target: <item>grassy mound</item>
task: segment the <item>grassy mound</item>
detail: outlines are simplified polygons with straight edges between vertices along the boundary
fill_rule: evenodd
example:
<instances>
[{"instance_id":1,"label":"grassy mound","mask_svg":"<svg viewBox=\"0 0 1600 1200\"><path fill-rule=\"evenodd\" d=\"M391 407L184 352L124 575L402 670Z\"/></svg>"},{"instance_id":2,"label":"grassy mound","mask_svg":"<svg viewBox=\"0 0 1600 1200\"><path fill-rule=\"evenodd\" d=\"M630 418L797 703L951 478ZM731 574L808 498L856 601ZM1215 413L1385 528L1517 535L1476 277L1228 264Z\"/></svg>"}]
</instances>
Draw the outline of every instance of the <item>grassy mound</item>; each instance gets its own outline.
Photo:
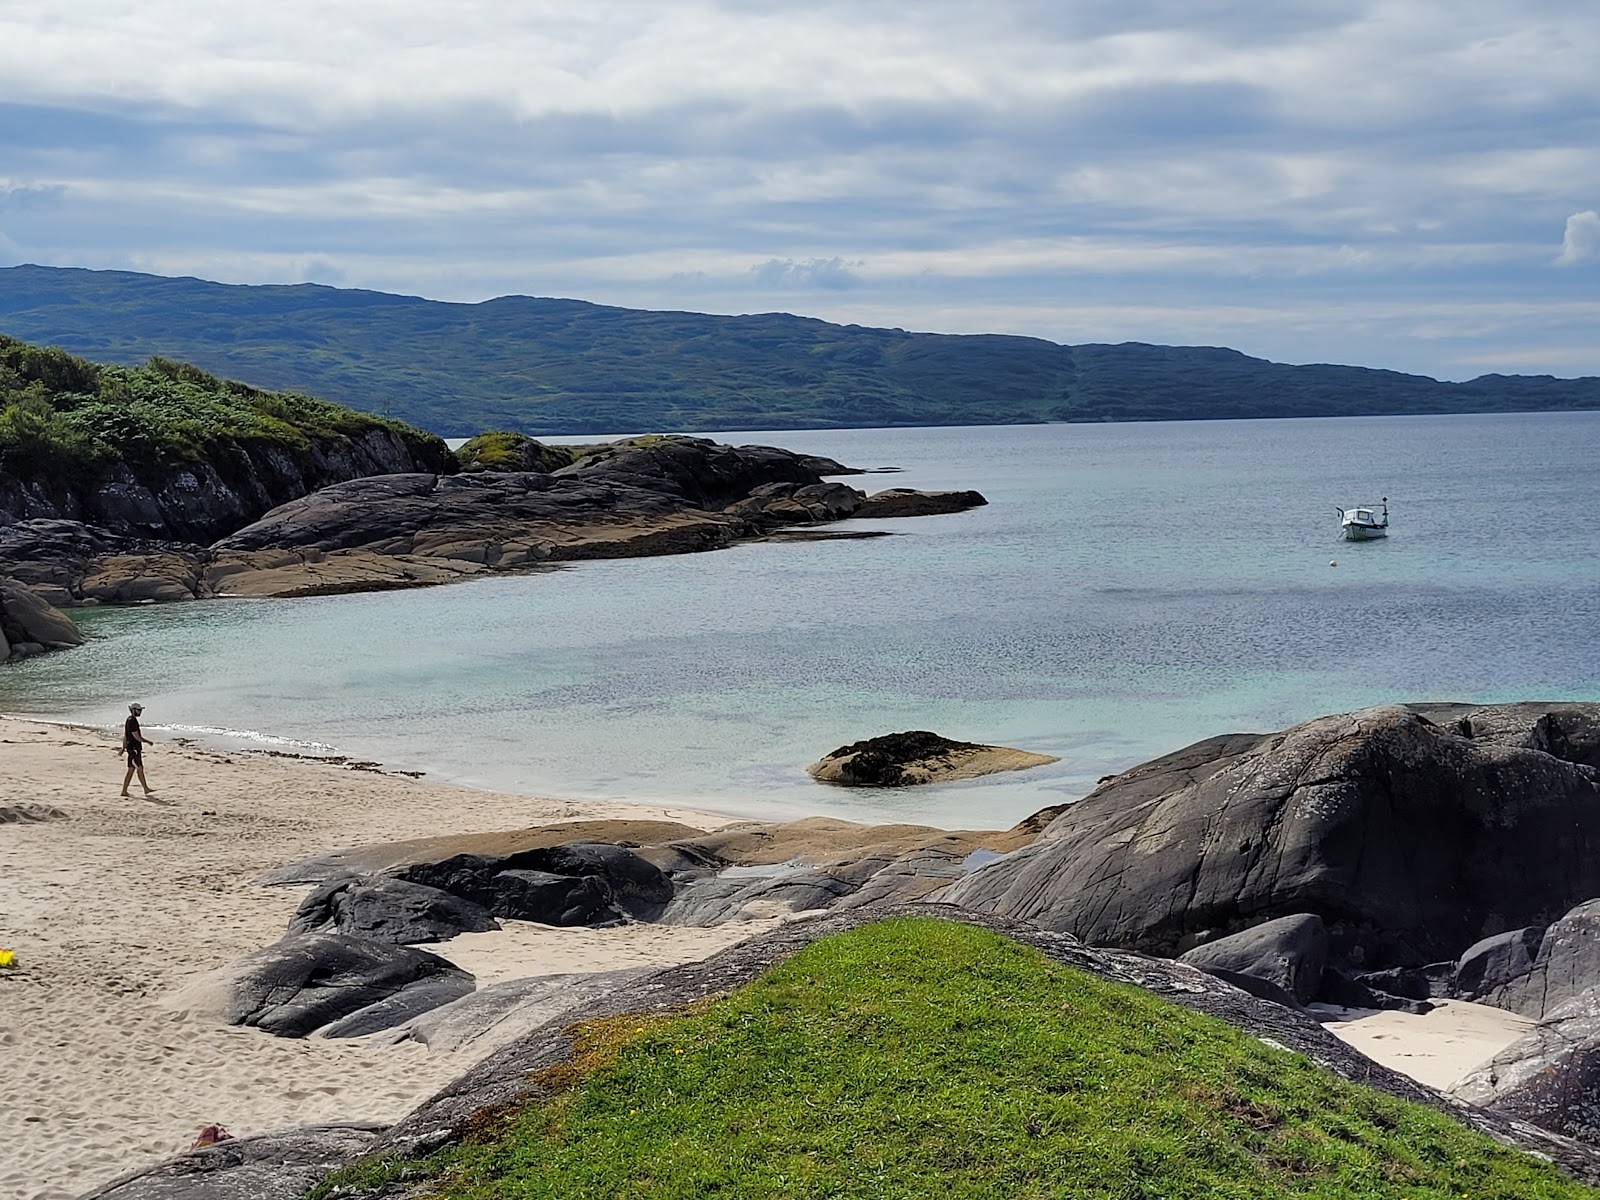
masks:
<instances>
[{"instance_id":1,"label":"grassy mound","mask_svg":"<svg viewBox=\"0 0 1600 1200\"><path fill-rule=\"evenodd\" d=\"M1297 1056L1135 988L1102 982L1013 942L964 924L917 918L887 921L819 942L728 997L675 1017L599 1021L578 1027L576 1060L544 1072L547 1101L484 1120L472 1140L417 1164L380 1161L347 1171L318 1189L322 1196L348 1194L405 1178L448 1200L532 1198L915 1198L1276 1199L1280 1197L1547 1200L1600 1195L1436 1112L1343 1081Z\"/></svg>"},{"instance_id":2,"label":"grassy mound","mask_svg":"<svg viewBox=\"0 0 1600 1200\"><path fill-rule=\"evenodd\" d=\"M477 434L454 452L463 471L521 471L550 472L573 463L590 448L582 446L548 445L516 432L497 431Z\"/></svg>"},{"instance_id":3,"label":"grassy mound","mask_svg":"<svg viewBox=\"0 0 1600 1200\"><path fill-rule=\"evenodd\" d=\"M219 379L195 367L155 357L139 367L100 366L51 347L39 347L0 335L0 472L19 477L92 478L121 462L142 479L157 478L184 464L202 461L239 444L278 446L294 454L308 449L313 438L353 437L382 429L396 434L416 458L442 469L450 459L441 439L402 423L296 393L264 391L241 383Z\"/></svg>"}]
</instances>

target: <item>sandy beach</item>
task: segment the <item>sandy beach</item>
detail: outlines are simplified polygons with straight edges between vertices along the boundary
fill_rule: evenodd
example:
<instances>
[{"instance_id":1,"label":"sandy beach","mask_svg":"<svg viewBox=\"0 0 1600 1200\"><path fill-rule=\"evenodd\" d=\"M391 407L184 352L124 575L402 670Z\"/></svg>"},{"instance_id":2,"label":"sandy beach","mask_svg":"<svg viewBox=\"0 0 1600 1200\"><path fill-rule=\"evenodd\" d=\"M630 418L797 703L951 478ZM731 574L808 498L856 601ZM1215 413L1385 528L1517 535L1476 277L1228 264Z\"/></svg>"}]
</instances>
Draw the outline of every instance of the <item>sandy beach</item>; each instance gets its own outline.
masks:
<instances>
[{"instance_id":1,"label":"sandy beach","mask_svg":"<svg viewBox=\"0 0 1600 1200\"><path fill-rule=\"evenodd\" d=\"M314 853L369 842L520 827L581 818L658 818L714 829L729 818L686 810L571 803L432 785L426 781L296 759L213 751L179 743L146 713L147 773L157 798L119 798L123 766L112 735L0 717L0 806L47 804L67 818L0 826L0 947L16 952L15 966L0 973L0 1194L6 1200L61 1200L189 1146L199 1128L218 1121L236 1135L323 1119L392 1121L489 1050L483 1043L455 1053L373 1039L281 1039L176 1007L172 996L197 976L278 939L306 887L261 887L252 881L264 870ZM559 929L517 923L502 934L464 935L457 957L485 983L524 974L620 969L698 959L771 923L753 922L708 929L632 925L613 930Z\"/></svg>"},{"instance_id":2,"label":"sandy beach","mask_svg":"<svg viewBox=\"0 0 1600 1200\"><path fill-rule=\"evenodd\" d=\"M149 713L147 770L156 798L118 796L123 767L113 736L97 731L0 717L0 806L46 805L65 813L64 819L0 824L0 947L16 952L16 966L0 972L0 1198L61 1200L188 1147L200 1127L218 1122L237 1135L318 1119L392 1121L489 1050L489 1044L447 1051L389 1038L284 1040L184 1008L185 988L204 973L277 939L307 888L259 886L260 872L315 853L368 843L598 818L668 819L711 830L730 818L673 808L575 803L441 786L416 779L298 759L210 750L174 739ZM516 922L500 933L471 934L428 948L458 962L486 984L523 975L624 969L693 960L770 926L770 919L707 929L632 925L612 930L556 929ZM1450 1002L1426 1017L1327 1010L1327 1027L1372 1057L1435 1087L1447 1084L1519 1036L1527 1022L1497 1010Z\"/></svg>"}]
</instances>

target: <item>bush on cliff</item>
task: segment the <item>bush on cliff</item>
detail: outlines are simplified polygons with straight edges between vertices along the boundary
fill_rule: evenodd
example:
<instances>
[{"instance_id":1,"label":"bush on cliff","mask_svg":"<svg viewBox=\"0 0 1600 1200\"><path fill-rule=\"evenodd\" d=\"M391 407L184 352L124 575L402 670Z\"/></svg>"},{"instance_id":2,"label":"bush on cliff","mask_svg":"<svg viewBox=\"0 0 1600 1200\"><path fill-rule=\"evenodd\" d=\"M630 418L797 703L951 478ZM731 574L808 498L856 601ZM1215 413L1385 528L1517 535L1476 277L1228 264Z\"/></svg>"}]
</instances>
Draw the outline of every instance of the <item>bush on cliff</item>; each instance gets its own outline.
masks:
<instances>
[{"instance_id":1,"label":"bush on cliff","mask_svg":"<svg viewBox=\"0 0 1600 1200\"><path fill-rule=\"evenodd\" d=\"M548 445L517 432L494 431L482 433L470 439L454 452L463 472L488 471L515 472L526 471L547 473L571 464L592 447Z\"/></svg>"},{"instance_id":2,"label":"bush on cliff","mask_svg":"<svg viewBox=\"0 0 1600 1200\"><path fill-rule=\"evenodd\" d=\"M471 1140L418 1164L382 1160L343 1172L318 1189L321 1196L366 1195L404 1178L411 1194L478 1200L523 1197L691 1197L986 1200L1002 1197L1276 1200L1280 1197L1553 1200L1597 1195L1528 1155L1501 1147L1443 1114L1345 1081L1305 1059L1133 987L1106 983L993 933L964 924L919 918L886 921L815 943L748 986L677 1016L594 1021L575 1027L576 1058L538 1073L550 1098L518 1111L482 1113Z\"/></svg>"},{"instance_id":3,"label":"bush on cliff","mask_svg":"<svg viewBox=\"0 0 1600 1200\"><path fill-rule=\"evenodd\" d=\"M305 451L313 438L353 437L383 429L398 437L418 460L442 471L454 466L441 439L399 422L296 393L275 393L215 377L195 367L155 357L139 367L100 366L51 347L39 347L0 335L0 472L20 478L55 477L78 481L97 478L116 463L124 464L139 477L159 476L239 443L277 445L293 451Z\"/></svg>"}]
</instances>

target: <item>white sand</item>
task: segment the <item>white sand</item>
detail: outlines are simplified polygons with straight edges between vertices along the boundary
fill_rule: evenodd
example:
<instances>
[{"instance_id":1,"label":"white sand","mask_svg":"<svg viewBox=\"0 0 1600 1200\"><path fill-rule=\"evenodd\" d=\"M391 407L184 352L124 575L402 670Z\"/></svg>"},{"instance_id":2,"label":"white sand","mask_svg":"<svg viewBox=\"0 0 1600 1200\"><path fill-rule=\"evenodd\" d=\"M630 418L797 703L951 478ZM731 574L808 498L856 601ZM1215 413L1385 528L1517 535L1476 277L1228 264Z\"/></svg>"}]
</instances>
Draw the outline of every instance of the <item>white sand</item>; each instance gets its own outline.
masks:
<instances>
[{"instance_id":1,"label":"white sand","mask_svg":"<svg viewBox=\"0 0 1600 1200\"><path fill-rule=\"evenodd\" d=\"M187 1147L201 1126L219 1121L237 1135L324 1119L392 1121L470 1065L488 1046L452 1053L374 1039L287 1041L172 1008L171 996L195 977L279 938L306 888L265 888L251 882L262 870L317 853L361 843L521 827L597 816L668 819L714 829L728 818L683 810L575 803L467 790L291 759L214 752L178 745L151 722L147 773L161 801L118 798L123 765L107 735L0 717L0 806L42 802L63 809L71 819L43 824L0 824L0 946L17 952L17 968L0 971L0 1200L61 1200ZM708 929L649 926L563 930L515 922L499 934L464 935L436 949L488 983L529 974L596 971L694 960L774 924L770 919ZM1519 1036L1529 1022L1496 1009L1451 1001L1427 1016L1324 1009L1326 1027L1368 1055L1431 1086L1445 1087Z\"/></svg>"},{"instance_id":2,"label":"white sand","mask_svg":"<svg viewBox=\"0 0 1600 1200\"><path fill-rule=\"evenodd\" d=\"M1421 1015L1390 1011L1312 1006L1327 1030L1374 1060L1433 1088L1445 1089L1517 1039L1535 1023L1531 1020L1504 1010L1463 1001L1436 1001L1434 1011Z\"/></svg>"},{"instance_id":3,"label":"white sand","mask_svg":"<svg viewBox=\"0 0 1600 1200\"><path fill-rule=\"evenodd\" d=\"M0 718L0 806L42 802L68 812L70 819L40 824L0 824L0 948L15 950L17 967L0 971L0 1197L9 1200L61 1200L187 1147L201 1126L217 1121L237 1135L323 1118L393 1121L485 1053L487 1046L447 1055L414 1043L384 1046L373 1040L282 1039L173 1009L162 1001L193 977L278 939L306 887L264 888L251 881L265 869L340 846L428 835L516 828L584 817L665 818L714 829L729 818L684 810L588 804L480 792L292 759L213 752L177 744L147 717L147 774L160 800L118 797L123 768L114 738L92 731ZM570 931L514 922L501 934L467 935L437 950L479 975L482 983L533 973L597 970L691 961L771 925L770 921L706 929L646 926Z\"/></svg>"}]
</instances>

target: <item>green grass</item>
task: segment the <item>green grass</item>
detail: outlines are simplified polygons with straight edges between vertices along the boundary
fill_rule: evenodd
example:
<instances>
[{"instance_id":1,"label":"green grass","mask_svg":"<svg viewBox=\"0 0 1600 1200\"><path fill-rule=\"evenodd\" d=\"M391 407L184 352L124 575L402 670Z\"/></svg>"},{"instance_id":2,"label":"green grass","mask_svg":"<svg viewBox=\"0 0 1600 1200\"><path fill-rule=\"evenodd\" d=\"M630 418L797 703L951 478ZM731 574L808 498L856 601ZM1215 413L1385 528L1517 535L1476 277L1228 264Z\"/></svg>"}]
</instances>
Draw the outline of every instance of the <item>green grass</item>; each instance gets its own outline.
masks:
<instances>
[{"instance_id":1,"label":"green grass","mask_svg":"<svg viewBox=\"0 0 1600 1200\"><path fill-rule=\"evenodd\" d=\"M279 447L295 456L309 453L312 439L350 437L381 430L395 434L421 459L445 466L450 458L441 440L401 423L293 392L271 392L214 376L191 365L154 357L141 366L101 366L52 347L35 346L0 334L0 472L23 478L51 477L87 486L115 467L126 466L142 482L158 483L176 470L246 444Z\"/></svg>"},{"instance_id":2,"label":"green grass","mask_svg":"<svg viewBox=\"0 0 1600 1200\"><path fill-rule=\"evenodd\" d=\"M689 1198L1025 1200L1040 1197L1110 1200L1267 1200L1279 1197L1546 1200L1599 1195L1437 1113L1340 1080L1309 1062L1135 988L1107 983L1055 963L1035 951L968 925L919 918L891 920L819 942L730 996L669 1018L602 1020L577 1027L577 1059L543 1073L549 1098L519 1111L486 1115L468 1142L419 1163L370 1162L324 1183L320 1196L345 1194L399 1179L421 1179L447 1200L534 1198Z\"/></svg>"}]
</instances>

